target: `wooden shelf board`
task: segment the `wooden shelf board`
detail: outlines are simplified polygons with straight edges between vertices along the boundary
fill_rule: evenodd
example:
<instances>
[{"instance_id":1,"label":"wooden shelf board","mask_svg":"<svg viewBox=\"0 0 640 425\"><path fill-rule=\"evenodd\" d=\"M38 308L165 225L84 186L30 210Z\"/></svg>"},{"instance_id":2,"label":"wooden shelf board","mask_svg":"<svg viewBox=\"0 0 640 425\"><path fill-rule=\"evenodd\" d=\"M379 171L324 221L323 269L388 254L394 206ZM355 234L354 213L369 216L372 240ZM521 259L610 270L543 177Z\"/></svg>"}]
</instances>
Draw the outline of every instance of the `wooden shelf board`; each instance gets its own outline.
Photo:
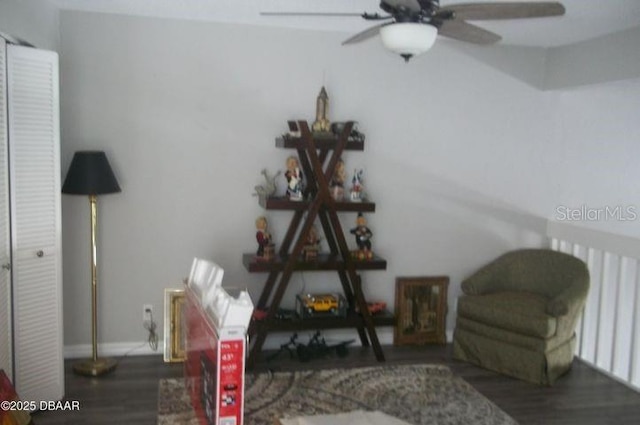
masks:
<instances>
[{"instance_id":1,"label":"wooden shelf board","mask_svg":"<svg viewBox=\"0 0 640 425\"><path fill-rule=\"evenodd\" d=\"M292 201L285 197L268 197L266 201L264 208L268 210L307 210L310 205L310 201ZM356 202L343 201L339 202L335 202L336 211L341 212L375 212L375 203L369 202Z\"/></svg>"},{"instance_id":2,"label":"wooden shelf board","mask_svg":"<svg viewBox=\"0 0 640 425\"><path fill-rule=\"evenodd\" d=\"M301 260L296 263L294 270L299 271L333 271L346 269L346 265L340 256L320 253L315 261L306 262ZM256 255L252 253L245 253L243 256L243 264L249 272L263 272L280 271L284 269L287 259L279 256L274 257L272 260L265 260L257 259ZM387 266L387 261L375 255L372 260L352 260L356 270L385 270Z\"/></svg>"},{"instance_id":3,"label":"wooden shelf board","mask_svg":"<svg viewBox=\"0 0 640 425\"><path fill-rule=\"evenodd\" d=\"M294 149L305 148L309 145L307 141L298 137L283 136L276 138L276 147ZM333 149L337 144L338 140L337 136L322 136L318 137L314 137L315 146L319 149ZM347 141L345 148L345 150L364 151L364 141Z\"/></svg>"},{"instance_id":4,"label":"wooden shelf board","mask_svg":"<svg viewBox=\"0 0 640 425\"><path fill-rule=\"evenodd\" d=\"M353 328L363 324L363 320L362 316L356 313L350 313L345 317L323 317L300 319L283 320L275 319L270 321L264 320L255 320L251 322L251 333L260 332L292 331L305 330ZM372 316L375 326L394 326L395 322L394 316L388 312L382 312Z\"/></svg>"}]
</instances>

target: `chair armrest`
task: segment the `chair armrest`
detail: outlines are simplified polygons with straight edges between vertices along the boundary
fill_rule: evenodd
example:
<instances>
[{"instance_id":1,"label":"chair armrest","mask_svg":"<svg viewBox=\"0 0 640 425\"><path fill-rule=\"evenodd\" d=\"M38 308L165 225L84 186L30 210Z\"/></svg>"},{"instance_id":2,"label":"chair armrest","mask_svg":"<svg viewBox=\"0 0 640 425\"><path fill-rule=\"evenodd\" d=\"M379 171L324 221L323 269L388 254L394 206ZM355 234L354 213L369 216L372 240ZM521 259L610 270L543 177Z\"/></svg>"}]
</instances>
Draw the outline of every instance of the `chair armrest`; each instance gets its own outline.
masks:
<instances>
[{"instance_id":1,"label":"chair armrest","mask_svg":"<svg viewBox=\"0 0 640 425\"><path fill-rule=\"evenodd\" d=\"M554 297L549 300L546 307L546 312L553 317L559 317L567 315L576 315L583 306L587 298L589 286L589 280L588 279L578 279L571 285Z\"/></svg>"}]
</instances>

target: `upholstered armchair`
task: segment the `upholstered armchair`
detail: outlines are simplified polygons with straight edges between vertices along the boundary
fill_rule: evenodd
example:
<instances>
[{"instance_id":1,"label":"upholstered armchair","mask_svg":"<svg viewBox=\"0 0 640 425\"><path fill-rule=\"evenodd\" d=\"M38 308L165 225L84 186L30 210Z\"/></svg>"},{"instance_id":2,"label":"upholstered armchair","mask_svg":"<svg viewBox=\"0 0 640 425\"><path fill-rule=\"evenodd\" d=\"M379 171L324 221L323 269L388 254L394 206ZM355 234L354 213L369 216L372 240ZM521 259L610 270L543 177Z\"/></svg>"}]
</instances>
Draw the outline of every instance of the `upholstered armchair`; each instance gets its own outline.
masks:
<instances>
[{"instance_id":1,"label":"upholstered armchair","mask_svg":"<svg viewBox=\"0 0 640 425\"><path fill-rule=\"evenodd\" d=\"M457 318L453 342L453 354L455 359L466 361L497 372L538 384L551 385L571 367L575 349L575 328L587 297L589 285L589 272L584 262L570 255L546 249L526 249L507 253L485 266L461 283L463 294L459 297L457 307Z\"/></svg>"}]
</instances>

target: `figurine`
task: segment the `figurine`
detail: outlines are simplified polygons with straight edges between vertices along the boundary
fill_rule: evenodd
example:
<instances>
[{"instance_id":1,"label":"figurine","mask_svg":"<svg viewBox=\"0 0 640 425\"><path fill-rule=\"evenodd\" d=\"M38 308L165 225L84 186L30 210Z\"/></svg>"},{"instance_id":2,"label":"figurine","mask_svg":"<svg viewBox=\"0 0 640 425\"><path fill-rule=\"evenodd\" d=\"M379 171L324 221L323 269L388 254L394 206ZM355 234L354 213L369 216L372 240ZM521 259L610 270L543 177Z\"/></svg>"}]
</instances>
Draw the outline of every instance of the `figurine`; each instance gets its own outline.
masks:
<instances>
[{"instance_id":1,"label":"figurine","mask_svg":"<svg viewBox=\"0 0 640 425\"><path fill-rule=\"evenodd\" d=\"M364 134L357 130L357 123L354 124L348 137L348 141L352 142L363 143L365 139ZM344 130L346 123L344 122L333 122L330 127L332 133L336 136L340 136Z\"/></svg>"},{"instance_id":2,"label":"figurine","mask_svg":"<svg viewBox=\"0 0 640 425\"><path fill-rule=\"evenodd\" d=\"M311 338L307 344L298 343L296 347L296 353L301 362L306 362L316 358L323 358L335 351L335 353L339 358L343 358L347 356L349 351L348 349L348 345L356 341L354 339L330 344L329 345L321 334L318 330Z\"/></svg>"},{"instance_id":3,"label":"figurine","mask_svg":"<svg viewBox=\"0 0 640 425\"><path fill-rule=\"evenodd\" d=\"M362 183L362 178L363 170L358 171L354 169L354 174L352 180L352 186L350 192L350 198L352 202L361 202L364 198L364 189Z\"/></svg>"},{"instance_id":4,"label":"figurine","mask_svg":"<svg viewBox=\"0 0 640 425\"><path fill-rule=\"evenodd\" d=\"M287 170L285 171L285 175L287 182L287 187L286 194L289 199L295 201L303 201L303 175L299 166L298 158L294 156L287 157L286 164Z\"/></svg>"},{"instance_id":5,"label":"figurine","mask_svg":"<svg viewBox=\"0 0 640 425\"><path fill-rule=\"evenodd\" d=\"M358 259L369 259L373 257L373 254L371 250L371 241L372 233L367 226L367 222L362 213L358 213L356 221L356 227L350 230L350 233L355 235L356 243L358 247L358 251L354 253Z\"/></svg>"},{"instance_id":6,"label":"figurine","mask_svg":"<svg viewBox=\"0 0 640 425\"><path fill-rule=\"evenodd\" d=\"M276 190L276 178L282 173L279 171L274 175L270 177L266 169L263 169L261 172L265 179L265 185L258 185L254 188L256 192L254 195L259 197L259 203L264 206L266 199L274 194Z\"/></svg>"},{"instance_id":7,"label":"figurine","mask_svg":"<svg viewBox=\"0 0 640 425\"><path fill-rule=\"evenodd\" d=\"M364 143L365 139L365 135L358 130L358 129L354 127L351 132L349 136L348 140L352 142L363 143Z\"/></svg>"},{"instance_id":8,"label":"figurine","mask_svg":"<svg viewBox=\"0 0 640 425\"><path fill-rule=\"evenodd\" d=\"M320 239L318 236L317 230L315 226L311 226L307 235L305 244L303 247L302 253L305 261L311 261L317 259L319 249Z\"/></svg>"},{"instance_id":9,"label":"figurine","mask_svg":"<svg viewBox=\"0 0 640 425\"><path fill-rule=\"evenodd\" d=\"M330 132L331 126L328 117L328 97L326 91L323 86L317 98L316 107L316 121L312 125L312 131L315 133L319 133Z\"/></svg>"},{"instance_id":10,"label":"figurine","mask_svg":"<svg viewBox=\"0 0 640 425\"><path fill-rule=\"evenodd\" d=\"M301 136L301 132L299 128L298 123L295 121L288 121L288 125L289 129L288 133L284 136L289 137L298 138Z\"/></svg>"},{"instance_id":11,"label":"figurine","mask_svg":"<svg viewBox=\"0 0 640 425\"><path fill-rule=\"evenodd\" d=\"M342 159L339 159L337 164L333 175L329 183L330 190L332 198L336 201L342 201L344 198L344 184L346 177L345 165Z\"/></svg>"},{"instance_id":12,"label":"figurine","mask_svg":"<svg viewBox=\"0 0 640 425\"><path fill-rule=\"evenodd\" d=\"M317 229L314 224L309 230L306 240L306 244L309 245L317 245L320 243L320 239L318 236Z\"/></svg>"},{"instance_id":13,"label":"figurine","mask_svg":"<svg viewBox=\"0 0 640 425\"><path fill-rule=\"evenodd\" d=\"M272 258L274 251L274 246L271 242L271 236L267 229L268 225L266 217L261 216L256 219L255 223L257 231L256 232L256 238L258 245L257 253L256 254L258 258L267 259Z\"/></svg>"}]
</instances>

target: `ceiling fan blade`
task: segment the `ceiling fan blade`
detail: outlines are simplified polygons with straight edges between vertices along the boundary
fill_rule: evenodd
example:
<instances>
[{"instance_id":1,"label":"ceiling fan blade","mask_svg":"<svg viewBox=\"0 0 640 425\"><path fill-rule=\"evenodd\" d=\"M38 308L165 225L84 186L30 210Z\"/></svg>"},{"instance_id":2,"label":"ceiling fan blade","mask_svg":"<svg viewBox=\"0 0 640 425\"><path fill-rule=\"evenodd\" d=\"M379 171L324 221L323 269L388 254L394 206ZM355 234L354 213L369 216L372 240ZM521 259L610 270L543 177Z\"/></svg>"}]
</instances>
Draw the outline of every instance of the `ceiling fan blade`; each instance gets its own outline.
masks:
<instances>
[{"instance_id":1,"label":"ceiling fan blade","mask_svg":"<svg viewBox=\"0 0 640 425\"><path fill-rule=\"evenodd\" d=\"M455 4L441 7L438 12L449 11L454 13L454 19L469 20L496 20L560 16L565 14L565 8L561 3L555 2L510 2L506 3L484 3L462 4Z\"/></svg>"},{"instance_id":2,"label":"ceiling fan blade","mask_svg":"<svg viewBox=\"0 0 640 425\"><path fill-rule=\"evenodd\" d=\"M354 35L342 42L342 45L352 44L356 43L361 42L372 37L376 36L381 28L392 23L393 22L387 22L380 24L376 25Z\"/></svg>"},{"instance_id":3,"label":"ceiling fan blade","mask_svg":"<svg viewBox=\"0 0 640 425\"><path fill-rule=\"evenodd\" d=\"M272 12L269 11L265 12L260 12L260 16L324 16L328 17L331 16L335 16L339 17L343 16L348 17L356 16L361 17L363 13L342 13L320 12L278 12L274 11Z\"/></svg>"},{"instance_id":4,"label":"ceiling fan blade","mask_svg":"<svg viewBox=\"0 0 640 425\"><path fill-rule=\"evenodd\" d=\"M438 34L461 41L484 45L492 44L496 43L503 38L499 35L469 23L462 20L455 19L453 20L444 21L438 30Z\"/></svg>"}]
</instances>

